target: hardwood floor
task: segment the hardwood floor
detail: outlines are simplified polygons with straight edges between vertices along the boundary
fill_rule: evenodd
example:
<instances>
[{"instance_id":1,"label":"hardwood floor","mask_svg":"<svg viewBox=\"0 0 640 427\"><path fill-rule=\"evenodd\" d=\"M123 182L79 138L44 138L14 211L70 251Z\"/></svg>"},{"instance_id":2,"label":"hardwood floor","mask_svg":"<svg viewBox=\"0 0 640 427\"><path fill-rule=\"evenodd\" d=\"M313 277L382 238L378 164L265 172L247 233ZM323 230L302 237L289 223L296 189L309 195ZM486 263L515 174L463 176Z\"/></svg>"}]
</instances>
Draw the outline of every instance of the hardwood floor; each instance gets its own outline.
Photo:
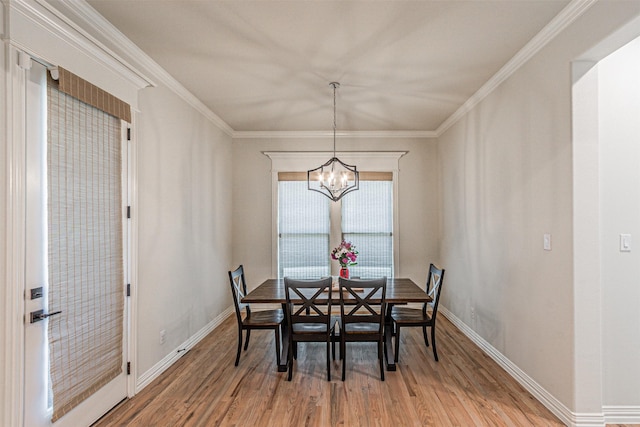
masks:
<instances>
[{"instance_id":1,"label":"hardwood floor","mask_svg":"<svg viewBox=\"0 0 640 427\"><path fill-rule=\"evenodd\" d=\"M96 423L96 427L115 426L422 426L563 426L558 419L441 315L437 331L439 362L434 361L431 349L425 347L420 328L406 328L403 333L397 372L386 372L385 381L380 381L375 344L361 343L348 345L346 382L340 381L340 360L332 362L332 382L327 382L324 344L312 343L300 345L291 383L286 380L286 373L277 373L274 349L274 334L270 331L253 331L248 351L243 353L238 367L234 367L237 333L235 318L231 316L162 375L132 399L125 401Z\"/></svg>"}]
</instances>

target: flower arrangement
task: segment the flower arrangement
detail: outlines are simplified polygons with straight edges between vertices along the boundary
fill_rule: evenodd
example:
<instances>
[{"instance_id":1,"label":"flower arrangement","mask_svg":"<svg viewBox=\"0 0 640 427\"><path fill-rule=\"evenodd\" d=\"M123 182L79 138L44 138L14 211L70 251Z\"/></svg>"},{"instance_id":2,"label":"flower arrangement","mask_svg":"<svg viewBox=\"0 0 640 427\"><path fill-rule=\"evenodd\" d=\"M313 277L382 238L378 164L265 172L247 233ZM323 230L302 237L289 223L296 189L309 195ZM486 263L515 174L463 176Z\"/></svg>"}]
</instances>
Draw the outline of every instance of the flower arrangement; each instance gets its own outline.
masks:
<instances>
[{"instance_id":1,"label":"flower arrangement","mask_svg":"<svg viewBox=\"0 0 640 427\"><path fill-rule=\"evenodd\" d=\"M332 250L331 254L331 258L338 261L343 268L357 264L356 260L358 253L355 246L351 243L343 240L340 245Z\"/></svg>"}]
</instances>

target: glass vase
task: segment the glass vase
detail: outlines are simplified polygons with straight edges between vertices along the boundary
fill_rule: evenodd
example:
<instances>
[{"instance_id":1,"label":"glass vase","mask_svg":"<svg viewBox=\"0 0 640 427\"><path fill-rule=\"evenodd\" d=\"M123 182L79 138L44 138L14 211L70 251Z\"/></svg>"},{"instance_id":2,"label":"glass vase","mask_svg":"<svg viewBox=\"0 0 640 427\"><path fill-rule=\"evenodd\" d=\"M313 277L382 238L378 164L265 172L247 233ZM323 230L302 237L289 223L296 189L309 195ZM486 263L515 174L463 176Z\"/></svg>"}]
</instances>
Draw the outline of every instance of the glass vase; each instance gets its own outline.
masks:
<instances>
[{"instance_id":1,"label":"glass vase","mask_svg":"<svg viewBox=\"0 0 640 427\"><path fill-rule=\"evenodd\" d=\"M342 267L340 270L340 277L347 279L349 278L349 269L346 267Z\"/></svg>"}]
</instances>

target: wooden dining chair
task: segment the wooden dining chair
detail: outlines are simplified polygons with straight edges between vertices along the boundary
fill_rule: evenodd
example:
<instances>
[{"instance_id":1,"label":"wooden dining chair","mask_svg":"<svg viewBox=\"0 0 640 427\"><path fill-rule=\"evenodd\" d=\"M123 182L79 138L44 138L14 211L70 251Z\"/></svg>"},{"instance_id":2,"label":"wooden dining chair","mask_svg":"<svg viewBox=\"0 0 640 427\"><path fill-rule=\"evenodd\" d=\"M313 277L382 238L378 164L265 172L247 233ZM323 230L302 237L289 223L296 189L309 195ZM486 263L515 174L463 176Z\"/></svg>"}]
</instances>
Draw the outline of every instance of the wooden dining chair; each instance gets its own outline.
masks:
<instances>
[{"instance_id":1,"label":"wooden dining chair","mask_svg":"<svg viewBox=\"0 0 640 427\"><path fill-rule=\"evenodd\" d=\"M316 280L298 280L284 277L286 300L286 313L289 330L288 376L290 382L292 378L294 354L297 357L297 342L326 342L327 380L331 381L331 367L330 350L335 346L335 325L338 317L332 315L331 307L332 287L332 278L327 278Z\"/></svg>"},{"instance_id":2,"label":"wooden dining chair","mask_svg":"<svg viewBox=\"0 0 640 427\"><path fill-rule=\"evenodd\" d=\"M342 360L342 381L345 381L346 365L346 342L373 342L378 344L378 354L381 380L384 381L384 320L386 309L386 277L378 279L359 280L339 278L340 305L340 356Z\"/></svg>"},{"instance_id":3,"label":"wooden dining chair","mask_svg":"<svg viewBox=\"0 0 640 427\"><path fill-rule=\"evenodd\" d=\"M426 328L431 327L431 342L435 361L438 361L436 345L436 322L439 302L445 270L437 267L431 263L429 270L426 286L426 292L432 298L432 302L423 304L422 309L396 306L392 307L391 312L391 317L395 338L395 354L394 358L396 363L398 362L400 337L400 331L402 327L422 327L425 344L429 348L429 343ZM431 307L431 312L427 309Z\"/></svg>"},{"instance_id":4,"label":"wooden dining chair","mask_svg":"<svg viewBox=\"0 0 640 427\"><path fill-rule=\"evenodd\" d=\"M246 351L248 347L250 338L251 330L255 329L262 330L273 329L275 334L276 358L277 364L280 365L280 332L285 313L281 309L256 311L252 311L250 305L246 303L242 303L241 300L247 293L243 265L240 265L235 271L228 271L238 327L238 342L235 366L238 366L242 348L243 335L243 331L246 331L246 336L244 350ZM243 319L243 309L246 313Z\"/></svg>"}]
</instances>

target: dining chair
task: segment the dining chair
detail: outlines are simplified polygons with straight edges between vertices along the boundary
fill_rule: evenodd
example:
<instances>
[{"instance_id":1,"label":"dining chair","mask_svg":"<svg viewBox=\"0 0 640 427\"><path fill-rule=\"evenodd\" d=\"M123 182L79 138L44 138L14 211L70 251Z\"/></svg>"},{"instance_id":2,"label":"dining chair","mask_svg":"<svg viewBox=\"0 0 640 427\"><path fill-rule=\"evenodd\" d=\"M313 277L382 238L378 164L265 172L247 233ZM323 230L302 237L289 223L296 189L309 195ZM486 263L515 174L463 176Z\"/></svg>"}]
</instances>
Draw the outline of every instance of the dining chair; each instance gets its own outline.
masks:
<instances>
[{"instance_id":1,"label":"dining chair","mask_svg":"<svg viewBox=\"0 0 640 427\"><path fill-rule=\"evenodd\" d=\"M400 331L402 327L422 327L425 344L429 347L426 328L431 327L431 335L432 347L435 360L437 363L438 359L436 344L436 322L439 302L445 270L437 267L431 263L429 270L426 286L426 292L432 298L432 302L423 304L422 309L406 307L400 307L394 306L391 310L391 317L393 328L395 335L395 354L394 358L396 363L398 362L400 337ZM429 314L429 306L432 310Z\"/></svg>"},{"instance_id":2,"label":"dining chair","mask_svg":"<svg viewBox=\"0 0 640 427\"><path fill-rule=\"evenodd\" d=\"M384 381L384 320L386 309L386 277L378 279L370 279L364 280L339 278L340 304L340 356L342 360L342 381L345 381L346 365L346 342L373 342L378 344L378 354L381 380Z\"/></svg>"},{"instance_id":3,"label":"dining chair","mask_svg":"<svg viewBox=\"0 0 640 427\"><path fill-rule=\"evenodd\" d=\"M249 343L251 331L255 329L262 330L273 329L275 334L276 358L277 364L280 365L280 331L284 317L284 312L280 309L270 310L252 311L249 304L241 302L242 298L247 294L245 276L242 264L236 269L229 272L229 277L238 327L238 342L235 366L238 366L242 348L243 335L243 331L246 331L246 338L244 348L245 352L247 350ZM246 313L243 319L243 309Z\"/></svg>"},{"instance_id":4,"label":"dining chair","mask_svg":"<svg viewBox=\"0 0 640 427\"><path fill-rule=\"evenodd\" d=\"M338 318L332 315L331 307L332 287L332 281L331 277L315 280L301 280L284 277L286 300L286 309L287 323L289 327L288 380L291 381L292 377L294 356L297 356L297 342L326 342L327 380L331 381L331 366L330 351L333 347L335 356L335 324Z\"/></svg>"}]
</instances>

